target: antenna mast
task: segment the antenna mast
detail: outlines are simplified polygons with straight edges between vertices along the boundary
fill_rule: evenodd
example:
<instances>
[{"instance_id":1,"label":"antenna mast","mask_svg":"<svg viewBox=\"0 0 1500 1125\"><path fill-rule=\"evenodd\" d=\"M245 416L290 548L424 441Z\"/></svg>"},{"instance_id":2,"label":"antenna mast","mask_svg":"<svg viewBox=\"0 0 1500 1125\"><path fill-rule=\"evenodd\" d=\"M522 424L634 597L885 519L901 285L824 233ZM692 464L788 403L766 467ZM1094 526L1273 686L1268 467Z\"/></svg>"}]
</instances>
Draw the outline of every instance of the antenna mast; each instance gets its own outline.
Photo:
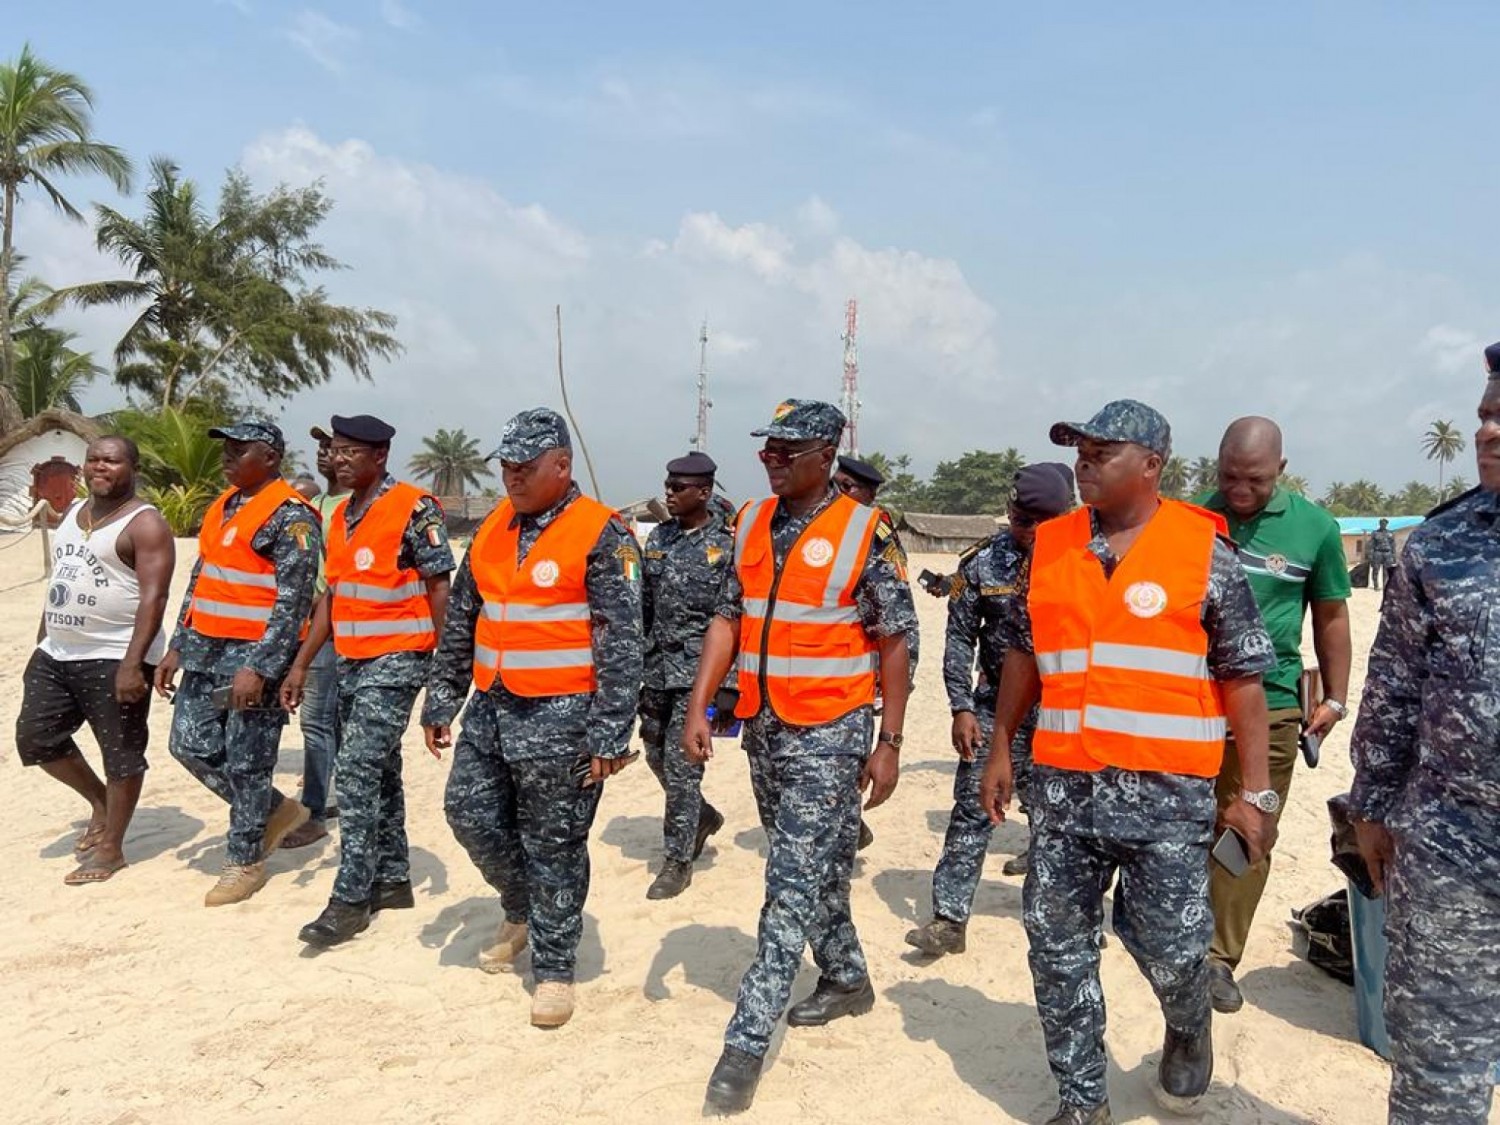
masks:
<instances>
[{"instance_id":1,"label":"antenna mast","mask_svg":"<svg viewBox=\"0 0 1500 1125\"><path fill-rule=\"evenodd\" d=\"M692 441L692 449L699 452L706 451L708 432L708 416L713 404L708 395L707 381L708 373L706 358L706 350L708 339L708 325L705 317L700 330L700 360L697 378L697 402L696 431Z\"/></svg>"},{"instance_id":2,"label":"antenna mast","mask_svg":"<svg viewBox=\"0 0 1500 1125\"><path fill-rule=\"evenodd\" d=\"M858 418L860 403L858 396L857 301L852 297L847 303L846 328L841 338L844 342L841 408L846 418L846 426L840 444L840 450L852 456L858 456Z\"/></svg>"}]
</instances>

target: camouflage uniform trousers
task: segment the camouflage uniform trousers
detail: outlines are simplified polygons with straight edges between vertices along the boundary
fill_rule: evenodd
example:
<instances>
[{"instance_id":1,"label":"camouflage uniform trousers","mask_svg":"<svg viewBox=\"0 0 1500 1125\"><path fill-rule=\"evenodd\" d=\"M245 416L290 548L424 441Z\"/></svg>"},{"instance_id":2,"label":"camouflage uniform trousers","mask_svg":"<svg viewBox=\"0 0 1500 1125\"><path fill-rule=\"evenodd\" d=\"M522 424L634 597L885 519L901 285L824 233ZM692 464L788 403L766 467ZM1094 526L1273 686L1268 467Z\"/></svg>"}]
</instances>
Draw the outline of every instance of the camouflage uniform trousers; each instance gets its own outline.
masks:
<instances>
[{"instance_id":1,"label":"camouflage uniform trousers","mask_svg":"<svg viewBox=\"0 0 1500 1125\"><path fill-rule=\"evenodd\" d=\"M725 1033L725 1045L764 1057L776 1025L788 1005L805 946L810 945L822 979L841 986L857 985L869 976L850 910L850 882L857 844L860 809L859 778L871 738L869 713L840 720L839 728L787 728L763 712L745 724L744 741L759 817L769 839L765 900L760 914L757 955L741 981L736 1007ZM838 736L849 752L825 755L788 752L782 747L794 739L818 738L821 734Z\"/></svg>"},{"instance_id":2,"label":"camouflage uniform trousers","mask_svg":"<svg viewBox=\"0 0 1500 1125\"><path fill-rule=\"evenodd\" d=\"M704 816L712 816L716 810L704 801L701 786L705 767L688 761L679 744L686 717L689 690L647 689L642 692L640 710L640 732L647 764L663 788L666 797L663 830L665 859L673 861L691 863L700 819Z\"/></svg>"},{"instance_id":3,"label":"camouflage uniform trousers","mask_svg":"<svg viewBox=\"0 0 1500 1125\"><path fill-rule=\"evenodd\" d=\"M273 703L279 686L268 683L262 694L264 709L228 710L218 708L210 699L215 687L228 686L233 676L217 677L197 672L184 672L175 699L168 749L203 785L231 805L227 842L227 863L244 866L260 861L266 821L272 808L285 798L272 785L282 729L288 714Z\"/></svg>"},{"instance_id":4,"label":"camouflage uniform trousers","mask_svg":"<svg viewBox=\"0 0 1500 1125\"><path fill-rule=\"evenodd\" d=\"M409 847L406 833L401 741L421 686L360 685L355 677L340 675L338 741L334 777L340 812L340 863L332 894L340 901L356 905L370 900L375 883L398 883L409 879Z\"/></svg>"},{"instance_id":5,"label":"camouflage uniform trousers","mask_svg":"<svg viewBox=\"0 0 1500 1125\"><path fill-rule=\"evenodd\" d=\"M1214 925L1208 899L1209 848L1206 827L1202 842L1126 841L1097 838L1049 828L1042 818L1033 821L1029 869L1023 888L1023 918L1029 941L1029 962L1050 1065L1064 1103L1088 1107L1106 1101L1105 1005L1099 977L1098 935L1103 922L1103 897L1118 869L1113 915L1115 932L1153 986L1169 1027L1192 1035L1206 1026L1210 1018L1207 955Z\"/></svg>"},{"instance_id":6,"label":"camouflage uniform trousers","mask_svg":"<svg viewBox=\"0 0 1500 1125\"><path fill-rule=\"evenodd\" d=\"M1385 975L1384 1013L1395 1059L1389 1099L1390 1125L1483 1125L1487 1122L1500 1058L1500 955L1495 941L1500 928L1500 898L1477 885L1471 874L1421 846L1404 846L1398 841L1395 861L1387 870L1388 910L1385 929L1389 944Z\"/></svg>"},{"instance_id":7,"label":"camouflage uniform trousers","mask_svg":"<svg viewBox=\"0 0 1500 1125\"><path fill-rule=\"evenodd\" d=\"M975 714L982 736L973 761L959 760L953 786L954 805L945 835L943 850L934 872L932 894L933 916L960 923L968 922L994 827L980 804L979 785L988 758L990 741L993 731L993 708L980 704ZM1024 813L1029 790L1032 727L1024 726L1013 738L1010 749L1016 793Z\"/></svg>"},{"instance_id":8,"label":"camouflage uniform trousers","mask_svg":"<svg viewBox=\"0 0 1500 1125\"><path fill-rule=\"evenodd\" d=\"M572 982L590 879L588 839L604 786L580 786L580 769L587 769L584 752L508 761L500 754L500 738L493 700L481 691L468 703L445 794L445 815L452 831L486 881L499 893L507 921L528 924L533 976L538 981Z\"/></svg>"}]
</instances>

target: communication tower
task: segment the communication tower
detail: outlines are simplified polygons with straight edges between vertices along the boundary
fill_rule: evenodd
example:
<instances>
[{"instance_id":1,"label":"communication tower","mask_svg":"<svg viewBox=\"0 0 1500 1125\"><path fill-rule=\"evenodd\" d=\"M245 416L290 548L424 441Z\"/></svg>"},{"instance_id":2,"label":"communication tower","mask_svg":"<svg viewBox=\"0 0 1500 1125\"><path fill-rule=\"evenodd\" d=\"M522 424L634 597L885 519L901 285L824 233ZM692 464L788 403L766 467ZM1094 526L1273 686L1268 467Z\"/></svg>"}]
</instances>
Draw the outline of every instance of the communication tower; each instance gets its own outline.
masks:
<instances>
[{"instance_id":1,"label":"communication tower","mask_svg":"<svg viewBox=\"0 0 1500 1125\"><path fill-rule=\"evenodd\" d=\"M857 301L852 297L847 304L846 327L842 337L844 342L841 408L846 418L846 426L840 444L840 450L852 456L858 456L858 416L861 403L858 396Z\"/></svg>"},{"instance_id":2,"label":"communication tower","mask_svg":"<svg viewBox=\"0 0 1500 1125\"><path fill-rule=\"evenodd\" d=\"M708 433L708 416L713 404L708 396L707 379L706 349L708 340L708 325L705 317L700 330L700 360L697 379L697 401L696 430L692 442L692 450L706 453Z\"/></svg>"}]
</instances>

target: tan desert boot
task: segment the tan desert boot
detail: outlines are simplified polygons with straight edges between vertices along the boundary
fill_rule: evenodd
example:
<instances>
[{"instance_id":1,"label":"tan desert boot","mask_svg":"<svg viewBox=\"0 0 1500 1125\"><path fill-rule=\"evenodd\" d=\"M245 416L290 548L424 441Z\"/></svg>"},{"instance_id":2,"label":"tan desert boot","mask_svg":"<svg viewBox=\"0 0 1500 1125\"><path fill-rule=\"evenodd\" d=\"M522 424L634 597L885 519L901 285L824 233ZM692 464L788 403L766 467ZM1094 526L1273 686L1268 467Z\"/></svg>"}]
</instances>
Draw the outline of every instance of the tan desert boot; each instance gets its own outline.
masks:
<instances>
[{"instance_id":1,"label":"tan desert boot","mask_svg":"<svg viewBox=\"0 0 1500 1125\"><path fill-rule=\"evenodd\" d=\"M533 1026L541 1028L557 1028L567 1023L574 1012L574 986L571 982L543 981L536 984L532 1000L530 1021Z\"/></svg>"},{"instance_id":2,"label":"tan desert boot","mask_svg":"<svg viewBox=\"0 0 1500 1125\"><path fill-rule=\"evenodd\" d=\"M248 865L226 864L217 883L205 896L205 905L211 907L241 902L249 898L266 883L267 877L263 861Z\"/></svg>"},{"instance_id":3,"label":"tan desert boot","mask_svg":"<svg viewBox=\"0 0 1500 1125\"><path fill-rule=\"evenodd\" d=\"M310 811L300 801L284 796L281 801L270 813L264 830L261 857L262 861L267 858L280 847L287 835L307 822L310 817Z\"/></svg>"},{"instance_id":4,"label":"tan desert boot","mask_svg":"<svg viewBox=\"0 0 1500 1125\"><path fill-rule=\"evenodd\" d=\"M528 941L528 928L526 924L504 921L499 928L494 942L479 953L479 966L483 971L493 974L508 971L516 958L526 949Z\"/></svg>"}]
</instances>

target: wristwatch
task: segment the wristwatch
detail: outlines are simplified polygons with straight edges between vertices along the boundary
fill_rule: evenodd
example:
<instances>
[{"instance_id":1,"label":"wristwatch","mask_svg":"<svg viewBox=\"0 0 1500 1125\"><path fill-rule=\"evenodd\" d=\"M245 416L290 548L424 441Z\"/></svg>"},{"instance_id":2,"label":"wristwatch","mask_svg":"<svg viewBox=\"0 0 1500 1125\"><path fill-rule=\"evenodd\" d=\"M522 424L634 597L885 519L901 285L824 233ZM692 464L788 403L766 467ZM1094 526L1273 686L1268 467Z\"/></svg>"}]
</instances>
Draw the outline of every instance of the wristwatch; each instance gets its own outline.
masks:
<instances>
[{"instance_id":1,"label":"wristwatch","mask_svg":"<svg viewBox=\"0 0 1500 1125\"><path fill-rule=\"evenodd\" d=\"M1348 708L1344 703L1331 697L1326 697L1321 701L1323 705L1335 713L1339 719L1347 718L1348 713Z\"/></svg>"},{"instance_id":2,"label":"wristwatch","mask_svg":"<svg viewBox=\"0 0 1500 1125\"><path fill-rule=\"evenodd\" d=\"M902 733L893 733L882 730L878 736L877 742L887 744L899 752L902 747L904 740Z\"/></svg>"},{"instance_id":3,"label":"wristwatch","mask_svg":"<svg viewBox=\"0 0 1500 1125\"><path fill-rule=\"evenodd\" d=\"M1242 799L1263 812L1269 814L1275 814L1281 808L1281 800L1274 789L1255 791L1246 789L1241 792Z\"/></svg>"}]
</instances>

